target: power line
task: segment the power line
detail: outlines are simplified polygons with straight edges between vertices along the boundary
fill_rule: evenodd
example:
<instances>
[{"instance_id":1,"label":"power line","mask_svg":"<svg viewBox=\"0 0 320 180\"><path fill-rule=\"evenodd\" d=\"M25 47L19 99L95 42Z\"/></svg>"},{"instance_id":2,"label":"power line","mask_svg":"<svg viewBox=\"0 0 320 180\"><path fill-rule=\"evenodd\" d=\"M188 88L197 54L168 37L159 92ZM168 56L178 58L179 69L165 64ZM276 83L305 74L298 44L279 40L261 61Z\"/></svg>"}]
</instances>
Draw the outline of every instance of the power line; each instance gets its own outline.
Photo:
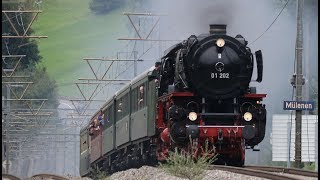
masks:
<instances>
[{"instance_id":1,"label":"power line","mask_svg":"<svg viewBox=\"0 0 320 180\"><path fill-rule=\"evenodd\" d=\"M251 45L252 44L259 39L268 31L278 18L280 16L284 9L287 5L289 1L290 0L287 0L286 4L285 4L277 16L266 30L257 38L252 42L248 45Z\"/></svg>"}]
</instances>

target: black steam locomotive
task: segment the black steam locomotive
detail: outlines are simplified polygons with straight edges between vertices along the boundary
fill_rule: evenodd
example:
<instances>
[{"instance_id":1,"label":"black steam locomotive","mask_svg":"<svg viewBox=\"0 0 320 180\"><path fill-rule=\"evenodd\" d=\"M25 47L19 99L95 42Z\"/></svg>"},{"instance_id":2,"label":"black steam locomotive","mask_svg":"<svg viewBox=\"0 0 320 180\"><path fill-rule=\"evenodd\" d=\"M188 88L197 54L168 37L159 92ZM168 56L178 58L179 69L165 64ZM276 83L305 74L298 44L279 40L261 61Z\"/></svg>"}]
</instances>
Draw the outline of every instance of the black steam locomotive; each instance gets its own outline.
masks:
<instances>
[{"instance_id":1,"label":"black steam locomotive","mask_svg":"<svg viewBox=\"0 0 320 180\"><path fill-rule=\"evenodd\" d=\"M172 140L180 148L184 149L188 146L183 146L190 138L197 143L197 148L204 147L205 142L210 144L212 148L219 147L215 153L219 153L230 165L242 165L244 162L244 148L248 146L252 148L263 140L265 134L266 116L266 112L265 105L262 104L262 100L267 94L256 94L256 88L249 85L252 77L254 65L254 57L249 47L247 47L248 42L239 34L234 38L226 35L226 25L210 25L210 34L202 34L198 36L192 35L186 41L177 44L170 48L162 59L163 68L161 74L160 91L159 98L165 101L164 94L175 94L185 92L189 92L193 95L180 95L170 101L171 105L168 109L168 118L164 120L169 122L168 131ZM255 52L255 57L257 64L257 82L261 82L263 70L262 55L261 50Z\"/></svg>"},{"instance_id":2,"label":"black steam locomotive","mask_svg":"<svg viewBox=\"0 0 320 180\"><path fill-rule=\"evenodd\" d=\"M219 153L218 158L229 165L243 166L245 158L245 148L253 148L263 140L265 134L266 118L266 109L262 101L266 94L256 94L256 88L250 86L254 65L254 56L249 47L247 47L248 42L239 34L234 38L226 35L226 25L210 25L210 34L203 34L198 36L192 35L188 39L169 48L161 59L161 69L153 67L135 78L127 85L120 90L105 103L101 109L103 114L109 119L104 121L103 126L89 135L89 129L91 122L97 122L100 111L93 115L87 127L82 129L80 135L80 174L84 176L90 174L90 167L100 167L109 172L113 172L150 163L166 160L170 151L177 149L191 154L196 158L200 156L212 157ZM261 51L256 51L255 56L257 67L257 82L261 82L263 69Z\"/></svg>"}]
</instances>

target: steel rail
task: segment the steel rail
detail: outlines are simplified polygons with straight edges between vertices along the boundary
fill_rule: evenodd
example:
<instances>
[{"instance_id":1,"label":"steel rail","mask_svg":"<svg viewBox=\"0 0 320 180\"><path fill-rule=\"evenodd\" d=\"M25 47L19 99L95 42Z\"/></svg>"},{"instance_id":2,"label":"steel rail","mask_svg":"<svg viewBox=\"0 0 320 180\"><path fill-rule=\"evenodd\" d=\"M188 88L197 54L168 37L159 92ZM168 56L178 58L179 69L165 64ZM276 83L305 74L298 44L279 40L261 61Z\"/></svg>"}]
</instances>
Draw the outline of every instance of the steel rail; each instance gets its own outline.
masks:
<instances>
[{"instance_id":1,"label":"steel rail","mask_svg":"<svg viewBox=\"0 0 320 180\"><path fill-rule=\"evenodd\" d=\"M39 179L37 178L43 179L47 179L62 180L67 180L69 179L62 176L51 174L36 174L38 175L34 175L30 178L28 179L30 180Z\"/></svg>"},{"instance_id":2,"label":"steel rail","mask_svg":"<svg viewBox=\"0 0 320 180\"><path fill-rule=\"evenodd\" d=\"M260 166L244 166L244 168L260 170L264 171L273 172L284 173L298 175L310 177L318 177L318 173L313 171L299 169L293 168L280 167Z\"/></svg>"},{"instance_id":3,"label":"steel rail","mask_svg":"<svg viewBox=\"0 0 320 180\"><path fill-rule=\"evenodd\" d=\"M288 174L277 174L272 172L268 172L266 171L253 169L247 168L236 167L228 166L217 165L213 165L209 167L210 170L214 170L214 169L218 170L222 170L230 172L242 174L256 177L265 178L275 180L298 180L302 178L288 176Z\"/></svg>"},{"instance_id":4,"label":"steel rail","mask_svg":"<svg viewBox=\"0 0 320 180\"><path fill-rule=\"evenodd\" d=\"M2 179L3 179L6 178L4 179L15 180L22 180L20 178L10 174L2 174Z\"/></svg>"}]
</instances>

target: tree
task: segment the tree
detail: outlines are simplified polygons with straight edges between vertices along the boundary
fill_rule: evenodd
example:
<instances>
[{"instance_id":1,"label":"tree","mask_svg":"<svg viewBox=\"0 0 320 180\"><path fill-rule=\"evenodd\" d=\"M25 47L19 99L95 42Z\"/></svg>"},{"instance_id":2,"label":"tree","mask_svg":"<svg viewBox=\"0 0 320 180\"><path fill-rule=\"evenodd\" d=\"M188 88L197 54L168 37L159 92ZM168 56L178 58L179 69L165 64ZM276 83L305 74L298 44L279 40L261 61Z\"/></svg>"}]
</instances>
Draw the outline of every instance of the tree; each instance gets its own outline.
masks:
<instances>
[{"instance_id":1,"label":"tree","mask_svg":"<svg viewBox=\"0 0 320 180\"><path fill-rule=\"evenodd\" d=\"M27 55L20 63L19 69L24 69L28 67L35 67L36 64L40 62L42 57L39 54L38 47L35 40L33 40L26 38L18 39L20 38L2 38L2 55ZM18 32L19 34L23 34L25 29L26 29L28 24L31 20L32 16L30 13L7 13L12 23ZM5 10L23 10L28 9L31 5L31 1L27 1L23 4L19 3L4 3L2 9ZM6 16L2 15L2 35L16 35L14 30L11 26ZM31 28L28 30L28 34L32 34L33 30ZM11 66L12 61L8 61L6 66ZM23 44L25 46L19 46ZM4 68L4 64L3 65Z\"/></svg>"},{"instance_id":2,"label":"tree","mask_svg":"<svg viewBox=\"0 0 320 180\"><path fill-rule=\"evenodd\" d=\"M45 67L41 66L40 66L36 68L35 68L33 72L29 75L31 75L31 79L30 79L33 83L31 90L26 93L25 97L29 99L48 99L44 106L46 108L53 109L57 108L59 104L58 100L57 87L55 80L51 79L48 74Z\"/></svg>"},{"instance_id":3,"label":"tree","mask_svg":"<svg viewBox=\"0 0 320 180\"><path fill-rule=\"evenodd\" d=\"M57 86L55 81L50 78L47 72L45 67L37 67L42 58L39 54L38 46L35 40L31 40L27 38L2 38L2 55L26 55L20 62L18 67L15 71L15 75L30 75L30 79L21 79L15 78L14 81L22 81L20 82L30 81L34 82L32 86L26 92L24 98L37 99L49 99L45 106L48 108L57 108L58 104L57 95ZM11 21L16 29L20 35L23 34L33 16L29 13L7 13ZM32 10L33 6L33 1L27 0L23 3L13 3L15 2L8 3L3 3L3 10ZM8 19L3 14L2 19L2 34L12 35L16 35L15 31L12 27ZM11 68L15 65L16 61L6 60L2 62L2 67ZM28 35L32 34L33 30L30 28L28 31ZM16 89L17 94L21 93L24 90ZM3 78L4 81L8 81L8 78ZM18 104L17 106L22 106L22 104ZM13 81L11 78L9 81Z\"/></svg>"}]
</instances>

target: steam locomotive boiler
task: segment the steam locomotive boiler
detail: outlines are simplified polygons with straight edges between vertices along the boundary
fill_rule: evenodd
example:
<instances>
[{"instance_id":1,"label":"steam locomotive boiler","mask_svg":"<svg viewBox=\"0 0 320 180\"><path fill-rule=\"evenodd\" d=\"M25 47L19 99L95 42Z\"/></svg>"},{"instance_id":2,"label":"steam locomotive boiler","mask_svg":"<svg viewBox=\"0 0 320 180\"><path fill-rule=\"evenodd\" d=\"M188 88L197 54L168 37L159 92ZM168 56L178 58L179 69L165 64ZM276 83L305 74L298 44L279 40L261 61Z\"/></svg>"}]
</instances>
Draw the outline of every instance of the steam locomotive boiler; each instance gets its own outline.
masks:
<instances>
[{"instance_id":1,"label":"steam locomotive boiler","mask_svg":"<svg viewBox=\"0 0 320 180\"><path fill-rule=\"evenodd\" d=\"M226 35L226 25L210 25L210 34L202 34L198 36L192 35L187 40L177 44L168 49L161 61L162 66L158 105L158 113L157 126L160 132L161 142L161 147L158 154L158 159L165 159L169 151L175 148L191 153L196 157L201 155L212 156L215 154L219 154L218 158L228 165L243 166L245 158L245 148L253 148L263 140L265 134L266 118L266 111L265 106L262 101L266 94L256 94L256 88L250 86L254 65L254 54L257 66L257 82L261 82L263 70L262 55L261 50L257 51L253 54L248 46L248 42L240 35L233 37Z\"/></svg>"}]
</instances>

